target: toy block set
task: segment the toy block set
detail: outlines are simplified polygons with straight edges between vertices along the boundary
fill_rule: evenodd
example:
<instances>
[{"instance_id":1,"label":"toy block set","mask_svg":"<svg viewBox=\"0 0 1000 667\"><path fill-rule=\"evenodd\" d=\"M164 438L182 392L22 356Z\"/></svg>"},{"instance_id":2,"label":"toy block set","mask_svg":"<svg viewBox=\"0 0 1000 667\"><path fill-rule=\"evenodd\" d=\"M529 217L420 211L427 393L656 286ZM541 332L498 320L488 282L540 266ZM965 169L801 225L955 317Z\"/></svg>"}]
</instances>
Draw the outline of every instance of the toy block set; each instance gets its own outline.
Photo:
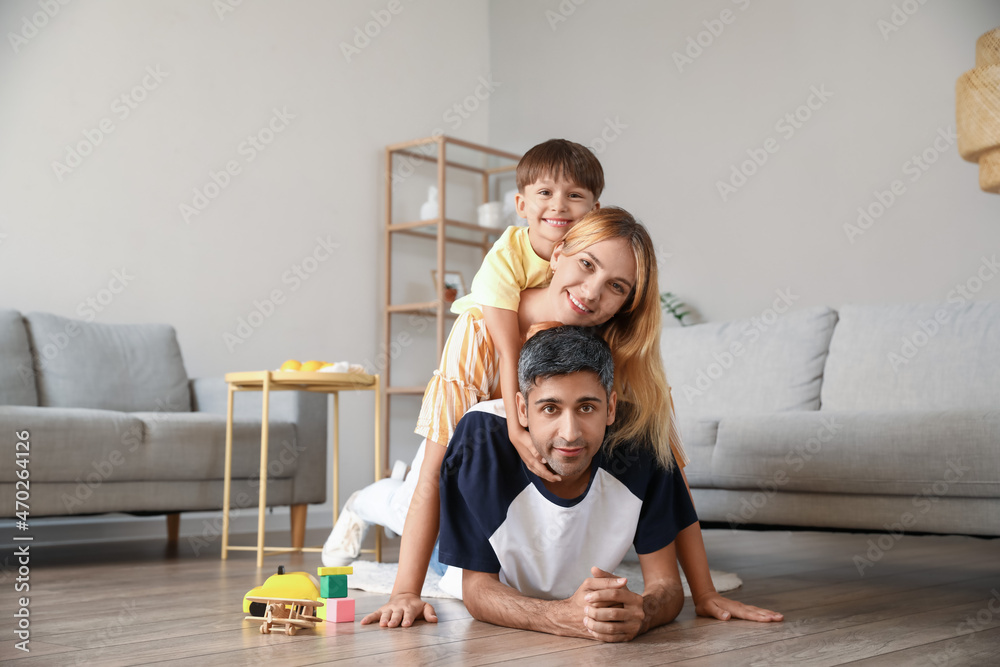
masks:
<instances>
[{"instance_id":1,"label":"toy block set","mask_svg":"<svg viewBox=\"0 0 1000 667\"><path fill-rule=\"evenodd\" d=\"M332 622L353 622L355 618L355 599L347 597L347 576L353 573L353 567L319 567L317 573L320 578L320 595L325 605L318 609L318 616Z\"/></svg>"},{"instance_id":2,"label":"toy block set","mask_svg":"<svg viewBox=\"0 0 1000 667\"><path fill-rule=\"evenodd\" d=\"M293 635L300 629L313 629L316 623L323 621L339 623L355 621L355 600L347 597L347 576L353 573L353 567L318 567L319 587L315 577L305 572L284 573L284 566L279 566L277 574L270 576L263 585L250 590L243 599L243 612L250 614L244 619L261 622L260 631L265 635L275 631Z\"/></svg>"}]
</instances>

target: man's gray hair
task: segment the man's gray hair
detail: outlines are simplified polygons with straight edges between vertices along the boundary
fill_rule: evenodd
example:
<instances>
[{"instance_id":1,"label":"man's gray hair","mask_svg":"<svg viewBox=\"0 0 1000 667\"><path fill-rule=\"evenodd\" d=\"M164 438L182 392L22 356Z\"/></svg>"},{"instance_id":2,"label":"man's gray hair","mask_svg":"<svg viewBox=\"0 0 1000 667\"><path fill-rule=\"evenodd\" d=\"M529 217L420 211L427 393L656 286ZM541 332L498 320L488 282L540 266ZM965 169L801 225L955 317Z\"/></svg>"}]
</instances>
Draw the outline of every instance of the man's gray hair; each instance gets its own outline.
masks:
<instances>
[{"instance_id":1,"label":"man's gray hair","mask_svg":"<svg viewBox=\"0 0 1000 667\"><path fill-rule=\"evenodd\" d=\"M614 366L611 352L606 342L592 329L576 326L560 326L538 332L524 344L521 350L518 366L519 391L526 397L537 380L584 371L593 372L609 396L612 390L614 377Z\"/></svg>"}]
</instances>

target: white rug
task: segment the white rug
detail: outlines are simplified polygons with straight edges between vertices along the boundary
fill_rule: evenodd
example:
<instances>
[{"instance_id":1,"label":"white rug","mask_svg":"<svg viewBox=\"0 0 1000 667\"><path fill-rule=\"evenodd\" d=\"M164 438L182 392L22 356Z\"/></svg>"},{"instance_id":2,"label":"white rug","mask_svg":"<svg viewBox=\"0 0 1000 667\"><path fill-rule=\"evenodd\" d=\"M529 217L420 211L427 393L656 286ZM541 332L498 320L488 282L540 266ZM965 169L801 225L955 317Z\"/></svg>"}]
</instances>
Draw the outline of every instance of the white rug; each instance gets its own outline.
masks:
<instances>
[{"instance_id":1,"label":"white rug","mask_svg":"<svg viewBox=\"0 0 1000 667\"><path fill-rule=\"evenodd\" d=\"M350 588L381 594L390 594L396 576L398 564L357 560L352 563L353 573L347 580ZM628 588L633 591L643 591L643 581L639 564L635 562L623 562L614 573L628 578ZM716 571L710 573L716 589L719 593L736 589L742 585L742 581L736 574ZM429 570L421 594L421 598L453 598L439 587L440 576ZM682 582L685 596L690 597L691 593L687 582L682 572Z\"/></svg>"}]
</instances>

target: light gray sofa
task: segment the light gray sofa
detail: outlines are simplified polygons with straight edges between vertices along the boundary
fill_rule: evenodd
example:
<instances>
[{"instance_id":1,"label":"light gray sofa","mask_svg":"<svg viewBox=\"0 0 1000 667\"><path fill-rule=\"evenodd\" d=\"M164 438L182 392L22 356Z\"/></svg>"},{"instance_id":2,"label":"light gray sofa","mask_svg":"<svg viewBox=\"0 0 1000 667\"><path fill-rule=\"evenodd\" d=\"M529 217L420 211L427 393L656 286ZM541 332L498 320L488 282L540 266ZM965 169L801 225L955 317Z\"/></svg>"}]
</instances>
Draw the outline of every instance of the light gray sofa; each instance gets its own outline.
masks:
<instances>
[{"instance_id":1,"label":"light gray sofa","mask_svg":"<svg viewBox=\"0 0 1000 667\"><path fill-rule=\"evenodd\" d=\"M839 311L818 307L783 314L771 309L748 321L665 329L661 341L664 362L690 463L686 471L700 519L734 526L764 525L1000 536L1000 302L970 302L933 305L845 306Z\"/></svg>"},{"instance_id":2,"label":"light gray sofa","mask_svg":"<svg viewBox=\"0 0 1000 667\"><path fill-rule=\"evenodd\" d=\"M113 325L83 322L43 313L22 313L0 309L0 500L0 517L14 517L18 465L15 465L17 433L29 432L30 518L116 512L168 514L172 540L176 538L178 512L222 509L223 496L227 387L222 378L189 380L174 331L169 325ZM306 504L326 502L326 396L299 392L273 393L270 402L268 504L296 506L293 535L303 535ZM231 504L232 508L257 508L259 490L260 393L236 395Z\"/></svg>"}]
</instances>

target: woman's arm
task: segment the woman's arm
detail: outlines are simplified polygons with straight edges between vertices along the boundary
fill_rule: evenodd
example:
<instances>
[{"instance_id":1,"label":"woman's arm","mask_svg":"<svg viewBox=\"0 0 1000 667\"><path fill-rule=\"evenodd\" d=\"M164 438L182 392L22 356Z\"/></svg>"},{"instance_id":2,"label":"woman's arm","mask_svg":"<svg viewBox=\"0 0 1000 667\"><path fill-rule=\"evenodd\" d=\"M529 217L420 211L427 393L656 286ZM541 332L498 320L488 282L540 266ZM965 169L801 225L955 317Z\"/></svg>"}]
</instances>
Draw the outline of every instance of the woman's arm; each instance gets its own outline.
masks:
<instances>
[{"instance_id":1,"label":"woman's arm","mask_svg":"<svg viewBox=\"0 0 1000 667\"><path fill-rule=\"evenodd\" d=\"M784 616L780 613L746 604L723 597L716 590L712 581L700 524L696 521L678 534L675 540L677 555L690 587L697 615L724 620L734 617L746 620L762 622L782 621ZM687 491L690 497L690 489L682 469Z\"/></svg>"},{"instance_id":2,"label":"woman's arm","mask_svg":"<svg viewBox=\"0 0 1000 667\"><path fill-rule=\"evenodd\" d=\"M361 624L369 624L378 621L381 627L409 627L414 622L421 619L437 623L437 617L432 605L422 601L420 595L439 528L440 511L439 483L441 465L447 450L445 446L431 441L427 441L416 487L407 513L400 546L399 567L391 596L388 602L362 619Z\"/></svg>"}]
</instances>

